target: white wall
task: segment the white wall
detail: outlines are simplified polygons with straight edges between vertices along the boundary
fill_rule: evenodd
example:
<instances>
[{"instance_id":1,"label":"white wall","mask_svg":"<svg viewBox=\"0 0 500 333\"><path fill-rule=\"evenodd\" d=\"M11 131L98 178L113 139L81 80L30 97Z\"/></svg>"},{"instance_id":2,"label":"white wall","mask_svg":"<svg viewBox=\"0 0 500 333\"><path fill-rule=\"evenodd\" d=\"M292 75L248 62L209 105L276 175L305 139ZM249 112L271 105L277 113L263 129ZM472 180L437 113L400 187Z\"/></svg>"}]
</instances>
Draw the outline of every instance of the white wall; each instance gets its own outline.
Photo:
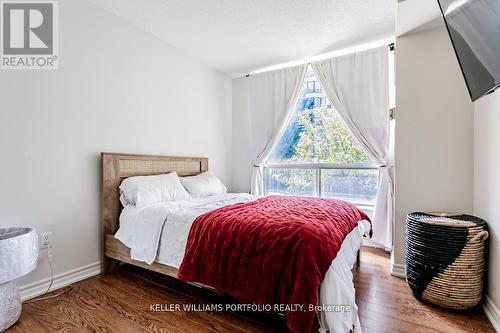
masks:
<instances>
[{"instance_id":1,"label":"white wall","mask_svg":"<svg viewBox=\"0 0 500 333\"><path fill-rule=\"evenodd\" d=\"M249 79L245 78L233 79L232 94L232 108L233 116L232 120L233 144L234 146L232 158L232 184L234 192L249 192L250 187L252 167L256 156L253 156L252 147L248 141L252 134L249 125L250 119L247 119L249 115L248 110L248 106L249 92L248 87Z\"/></svg>"},{"instance_id":2,"label":"white wall","mask_svg":"<svg viewBox=\"0 0 500 333\"><path fill-rule=\"evenodd\" d=\"M393 269L403 271L405 241L404 232L405 218L408 213L416 211L449 211L465 213L472 213L473 173L473 107L462 75L442 19L437 26L433 24L401 34L396 40L396 115L395 138L395 241L393 257L394 262ZM398 25L413 15L411 11L402 13L399 9L404 2L398 6Z\"/></svg>"},{"instance_id":3,"label":"white wall","mask_svg":"<svg viewBox=\"0 0 500 333\"><path fill-rule=\"evenodd\" d=\"M490 235L489 244L489 263L488 284L486 292L497 311L495 324L494 317L489 319L496 325L497 330L500 329L499 325L500 293L500 245L500 144L500 90L476 101L474 107L475 138L474 143L475 154L474 163L474 214L484 219L488 222Z\"/></svg>"},{"instance_id":4,"label":"white wall","mask_svg":"<svg viewBox=\"0 0 500 333\"><path fill-rule=\"evenodd\" d=\"M50 231L54 233L55 273L59 274L100 260L100 175L99 152L115 152L209 157L210 168L226 183L230 182L231 160L231 80L224 75L195 61L153 37L134 28L129 24L83 0L60 1L60 69L53 71L0 71L0 149L1 153L0 174L0 226L33 225L40 232ZM37 271L21 280L20 285L50 276L46 252L42 252Z\"/></svg>"}]
</instances>

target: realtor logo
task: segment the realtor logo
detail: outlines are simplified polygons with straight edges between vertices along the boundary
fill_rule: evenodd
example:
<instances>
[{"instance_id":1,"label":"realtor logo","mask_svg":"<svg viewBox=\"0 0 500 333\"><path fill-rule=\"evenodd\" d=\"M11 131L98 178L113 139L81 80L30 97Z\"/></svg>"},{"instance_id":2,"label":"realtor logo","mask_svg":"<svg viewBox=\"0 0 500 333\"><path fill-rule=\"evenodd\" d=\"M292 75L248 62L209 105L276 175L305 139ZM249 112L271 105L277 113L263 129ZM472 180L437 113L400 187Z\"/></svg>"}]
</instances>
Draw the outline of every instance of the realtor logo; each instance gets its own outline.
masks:
<instances>
[{"instance_id":1,"label":"realtor logo","mask_svg":"<svg viewBox=\"0 0 500 333\"><path fill-rule=\"evenodd\" d=\"M0 0L1 15L1 42L0 63L2 69L58 69L58 5L57 1L14 1Z\"/></svg>"}]
</instances>

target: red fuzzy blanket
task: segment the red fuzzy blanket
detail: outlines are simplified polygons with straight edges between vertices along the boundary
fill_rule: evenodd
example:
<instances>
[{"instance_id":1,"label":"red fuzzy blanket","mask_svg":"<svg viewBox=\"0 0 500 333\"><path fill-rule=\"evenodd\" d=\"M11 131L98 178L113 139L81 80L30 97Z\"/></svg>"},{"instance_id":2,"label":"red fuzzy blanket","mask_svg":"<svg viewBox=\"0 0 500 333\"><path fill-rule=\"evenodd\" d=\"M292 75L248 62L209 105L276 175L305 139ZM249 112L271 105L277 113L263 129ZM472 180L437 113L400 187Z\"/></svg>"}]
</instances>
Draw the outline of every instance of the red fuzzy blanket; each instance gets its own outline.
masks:
<instances>
[{"instance_id":1,"label":"red fuzzy blanket","mask_svg":"<svg viewBox=\"0 0 500 333\"><path fill-rule=\"evenodd\" d=\"M237 204L220 208L200 216L195 220L191 228L183 261L177 276L182 280L202 283L230 295L243 302L255 302L261 304L271 304L304 305L304 311L286 312L286 323L292 332L310 332L318 327L314 311L309 311L309 305L317 305L320 284L345 238L357 225L358 221L365 219L369 220L365 213L348 203L341 200L278 196L269 196L250 202Z\"/></svg>"}]
</instances>

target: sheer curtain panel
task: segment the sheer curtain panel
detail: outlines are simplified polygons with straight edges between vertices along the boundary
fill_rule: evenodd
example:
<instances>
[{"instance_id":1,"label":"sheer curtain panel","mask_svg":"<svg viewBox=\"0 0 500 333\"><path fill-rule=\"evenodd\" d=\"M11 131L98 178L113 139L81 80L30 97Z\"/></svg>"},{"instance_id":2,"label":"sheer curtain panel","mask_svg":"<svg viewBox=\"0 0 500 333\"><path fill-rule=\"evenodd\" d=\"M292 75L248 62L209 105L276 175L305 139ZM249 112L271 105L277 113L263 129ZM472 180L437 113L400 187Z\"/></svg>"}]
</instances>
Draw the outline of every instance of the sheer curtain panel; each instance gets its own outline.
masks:
<instances>
[{"instance_id":1,"label":"sheer curtain panel","mask_svg":"<svg viewBox=\"0 0 500 333\"><path fill-rule=\"evenodd\" d=\"M379 177L379 188L373 218L373 240L387 248L392 248L393 192L392 170L389 162L389 50L387 46L320 61L312 64L314 70L329 98L362 148L380 168Z\"/></svg>"},{"instance_id":2,"label":"sheer curtain panel","mask_svg":"<svg viewBox=\"0 0 500 333\"><path fill-rule=\"evenodd\" d=\"M307 64L304 65L252 75L248 78L249 82L249 96L248 100L249 106L249 117L251 129L251 144L255 158L254 165L252 170L251 189L251 194L264 195L264 177L262 164L267 158L286 127L300 92L305 76L307 69Z\"/></svg>"}]
</instances>

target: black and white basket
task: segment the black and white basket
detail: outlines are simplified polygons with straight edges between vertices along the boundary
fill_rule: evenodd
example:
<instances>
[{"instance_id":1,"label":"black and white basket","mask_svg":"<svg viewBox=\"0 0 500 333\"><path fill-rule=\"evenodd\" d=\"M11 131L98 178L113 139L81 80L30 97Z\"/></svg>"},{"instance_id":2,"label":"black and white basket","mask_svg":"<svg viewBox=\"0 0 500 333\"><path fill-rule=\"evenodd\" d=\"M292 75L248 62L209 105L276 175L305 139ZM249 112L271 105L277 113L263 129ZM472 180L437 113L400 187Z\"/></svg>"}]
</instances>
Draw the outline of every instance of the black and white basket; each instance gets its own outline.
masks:
<instances>
[{"instance_id":1,"label":"black and white basket","mask_svg":"<svg viewBox=\"0 0 500 333\"><path fill-rule=\"evenodd\" d=\"M485 242L488 237L486 221L470 215L443 215L424 213L412 213L407 215L406 226L406 274L408 283L416 297L447 308L456 309L467 309L473 307L479 303L482 297L485 255Z\"/></svg>"}]
</instances>

